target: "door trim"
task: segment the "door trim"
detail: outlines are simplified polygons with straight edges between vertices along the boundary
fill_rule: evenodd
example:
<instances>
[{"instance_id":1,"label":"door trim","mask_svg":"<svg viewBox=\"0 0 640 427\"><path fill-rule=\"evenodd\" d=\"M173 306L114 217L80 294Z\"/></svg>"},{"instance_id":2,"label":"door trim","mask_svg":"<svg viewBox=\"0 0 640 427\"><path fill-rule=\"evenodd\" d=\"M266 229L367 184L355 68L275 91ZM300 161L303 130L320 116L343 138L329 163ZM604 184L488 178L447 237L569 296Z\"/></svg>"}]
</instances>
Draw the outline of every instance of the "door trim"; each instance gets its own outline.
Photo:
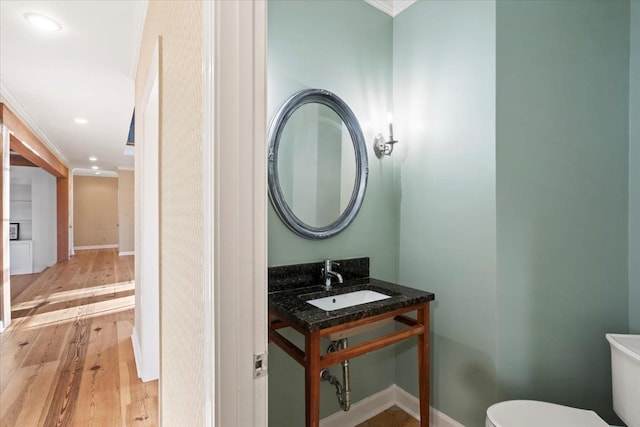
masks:
<instances>
[{"instance_id":1,"label":"door trim","mask_svg":"<svg viewBox=\"0 0 640 427\"><path fill-rule=\"evenodd\" d=\"M202 147L203 169L203 196L202 200L203 208L203 255L204 261L203 265L204 331L203 371L204 381L204 427L214 427L216 417L215 406L216 383L215 379L216 351L214 315L215 300L213 291L215 266L214 221L214 190L215 186L214 173L216 167L213 146L213 86L214 72L213 68L214 44L213 36L214 8L212 2L203 1L203 59L203 79L202 110L203 142Z\"/></svg>"},{"instance_id":2,"label":"door trim","mask_svg":"<svg viewBox=\"0 0 640 427\"><path fill-rule=\"evenodd\" d=\"M138 376L145 382L158 379L160 372L160 339L162 327L160 313L160 288L161 284L160 269L160 227L161 213L159 201L160 187L159 169L160 153L162 97L161 93L162 71L161 73L162 37L157 37L141 101L142 110L136 115L142 138L136 149L135 164L135 239L135 280L136 284L135 313L135 326L133 331L132 340L137 351L134 352Z\"/></svg>"},{"instance_id":3,"label":"door trim","mask_svg":"<svg viewBox=\"0 0 640 427\"><path fill-rule=\"evenodd\" d=\"M212 2L204 8L204 84L203 88L204 140L204 220L213 226L205 229L205 263L209 265L205 279L205 373L207 377L205 389L207 404L206 425L219 427L246 426L262 427L267 425L267 375L254 378L253 355L267 352L267 192L266 151L266 1L253 0L238 2Z\"/></svg>"}]
</instances>

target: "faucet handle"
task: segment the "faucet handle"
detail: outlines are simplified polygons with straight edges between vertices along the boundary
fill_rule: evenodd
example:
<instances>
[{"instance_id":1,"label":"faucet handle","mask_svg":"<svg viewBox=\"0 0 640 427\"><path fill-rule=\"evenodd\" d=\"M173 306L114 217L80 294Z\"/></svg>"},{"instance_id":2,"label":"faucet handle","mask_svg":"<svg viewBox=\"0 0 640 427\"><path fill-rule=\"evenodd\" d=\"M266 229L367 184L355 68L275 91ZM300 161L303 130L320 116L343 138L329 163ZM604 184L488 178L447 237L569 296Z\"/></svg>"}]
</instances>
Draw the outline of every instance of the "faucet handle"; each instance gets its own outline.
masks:
<instances>
[{"instance_id":1,"label":"faucet handle","mask_svg":"<svg viewBox=\"0 0 640 427\"><path fill-rule=\"evenodd\" d=\"M336 262L329 259L325 259L324 262L324 268L326 269L330 269L331 267L332 266L336 264Z\"/></svg>"},{"instance_id":2,"label":"faucet handle","mask_svg":"<svg viewBox=\"0 0 640 427\"><path fill-rule=\"evenodd\" d=\"M321 270L324 275L326 271L330 271L332 267L337 266L341 265L340 264L339 262L333 261L329 259L325 259L324 262L324 266Z\"/></svg>"},{"instance_id":3,"label":"faucet handle","mask_svg":"<svg viewBox=\"0 0 640 427\"><path fill-rule=\"evenodd\" d=\"M325 261L325 266L329 267L334 266L338 266L341 264L338 262L333 260L327 259Z\"/></svg>"}]
</instances>

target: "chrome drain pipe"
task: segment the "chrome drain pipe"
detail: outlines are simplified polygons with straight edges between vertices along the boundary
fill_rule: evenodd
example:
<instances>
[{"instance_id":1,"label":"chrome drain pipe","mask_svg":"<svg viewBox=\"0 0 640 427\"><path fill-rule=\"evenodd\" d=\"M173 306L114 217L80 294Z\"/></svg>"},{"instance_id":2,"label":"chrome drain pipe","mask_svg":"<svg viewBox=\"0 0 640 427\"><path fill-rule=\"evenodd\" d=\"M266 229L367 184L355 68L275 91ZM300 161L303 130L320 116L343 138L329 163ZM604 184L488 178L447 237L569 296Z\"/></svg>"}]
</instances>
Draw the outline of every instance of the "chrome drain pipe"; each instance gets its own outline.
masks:
<instances>
[{"instance_id":1,"label":"chrome drain pipe","mask_svg":"<svg viewBox=\"0 0 640 427\"><path fill-rule=\"evenodd\" d=\"M326 381L335 386L336 390L336 394L340 407L344 411L348 411L351 405L350 392L349 367L350 361L346 360L342 362L341 361L343 377L343 384L327 369L322 370L320 373L322 381ZM327 352L328 353L347 348L348 344L347 338L342 339L334 342L328 347Z\"/></svg>"}]
</instances>

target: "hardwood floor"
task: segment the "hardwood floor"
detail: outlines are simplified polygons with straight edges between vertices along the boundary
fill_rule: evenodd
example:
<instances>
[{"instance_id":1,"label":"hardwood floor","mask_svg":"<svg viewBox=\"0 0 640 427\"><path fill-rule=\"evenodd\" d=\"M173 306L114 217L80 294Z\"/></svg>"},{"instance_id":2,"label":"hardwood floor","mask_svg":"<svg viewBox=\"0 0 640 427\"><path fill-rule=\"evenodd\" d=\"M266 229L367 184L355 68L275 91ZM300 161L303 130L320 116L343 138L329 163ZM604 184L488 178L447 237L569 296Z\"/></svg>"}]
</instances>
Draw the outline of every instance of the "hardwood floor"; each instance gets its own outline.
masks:
<instances>
[{"instance_id":1,"label":"hardwood floor","mask_svg":"<svg viewBox=\"0 0 640 427\"><path fill-rule=\"evenodd\" d=\"M419 427L419 421L415 419L396 406L394 406L388 409L356 427Z\"/></svg>"},{"instance_id":2,"label":"hardwood floor","mask_svg":"<svg viewBox=\"0 0 640 427\"><path fill-rule=\"evenodd\" d=\"M133 256L118 257L117 250L101 250L79 251L70 261L58 264L33 277L12 303L13 324L0 336L0 427L33 426L93 426L100 427L129 426L158 426L158 381L142 383L137 376L130 336L133 328L134 314Z\"/></svg>"}]
</instances>

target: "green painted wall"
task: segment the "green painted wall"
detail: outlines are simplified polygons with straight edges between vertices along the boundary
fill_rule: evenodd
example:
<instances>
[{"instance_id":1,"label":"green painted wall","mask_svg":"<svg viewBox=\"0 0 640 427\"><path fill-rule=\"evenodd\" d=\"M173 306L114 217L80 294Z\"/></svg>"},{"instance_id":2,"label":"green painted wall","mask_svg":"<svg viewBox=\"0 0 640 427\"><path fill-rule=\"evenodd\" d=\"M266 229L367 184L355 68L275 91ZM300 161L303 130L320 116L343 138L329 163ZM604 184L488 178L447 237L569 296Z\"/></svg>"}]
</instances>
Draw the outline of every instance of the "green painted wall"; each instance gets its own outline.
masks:
<instances>
[{"instance_id":1,"label":"green painted wall","mask_svg":"<svg viewBox=\"0 0 640 427\"><path fill-rule=\"evenodd\" d=\"M605 339L605 332L625 333L628 329L628 243L629 17L629 1L497 1L497 267L497 368L502 398L538 399L595 410L607 420L615 420L612 409L609 345Z\"/></svg>"},{"instance_id":2,"label":"green painted wall","mask_svg":"<svg viewBox=\"0 0 640 427\"><path fill-rule=\"evenodd\" d=\"M394 102L397 112L397 130L402 190L400 236L400 283L435 292L436 300L432 305L432 406L468 426L483 426L486 408L497 399L495 366L496 326L495 120L495 1L420 1L394 18ZM397 346L396 379L398 385L417 396L416 350L412 343Z\"/></svg>"},{"instance_id":3,"label":"green painted wall","mask_svg":"<svg viewBox=\"0 0 640 427\"><path fill-rule=\"evenodd\" d=\"M629 266L630 270L629 275L630 288L629 303L629 325L631 333L640 334L640 1L631 1L631 32L630 75L629 140Z\"/></svg>"},{"instance_id":4,"label":"green painted wall","mask_svg":"<svg viewBox=\"0 0 640 427\"><path fill-rule=\"evenodd\" d=\"M433 306L433 406L468 426L483 426L486 407L494 401L511 398L531 398L596 409L603 417L616 422L611 408L609 350L603 335L607 332L626 332L635 317L629 313L627 271L628 215L634 215L627 201L639 193L628 185L629 73L629 2L592 1L512 2L442 2L420 1L394 19L394 91L399 137L402 142L399 282L435 291L437 300ZM396 350L396 380L399 386L417 394L414 346L404 345ZM632 312L639 302L630 299Z\"/></svg>"},{"instance_id":5,"label":"green painted wall","mask_svg":"<svg viewBox=\"0 0 640 427\"><path fill-rule=\"evenodd\" d=\"M270 1L268 5L268 110L270 119L283 102L296 91L309 88L322 88L334 92L348 103L360 122L368 145L372 144L374 136L387 128L386 117L391 104L392 86L392 18L361 1ZM369 145L369 179L364 203L357 217L347 230L335 237L322 241L312 241L297 237L282 224L270 205L269 207L268 230L269 266L362 256L370 256L372 276L397 281L398 233L398 195L393 159L378 160ZM276 346L270 345L269 424L273 426L300 426L304 424L304 380L302 368ZM353 400L357 401L394 384L394 349L389 348L356 359L351 363ZM321 417L339 411L333 387L324 382L321 387Z\"/></svg>"},{"instance_id":6,"label":"green painted wall","mask_svg":"<svg viewBox=\"0 0 640 427\"><path fill-rule=\"evenodd\" d=\"M394 179L394 159L377 160L371 147L375 135L387 129L386 117L392 102L392 18L361 1L308 1L270 0L268 4L268 110L270 119L288 97L297 91L309 88L322 88L332 91L347 102L359 120L368 145L369 179L364 203L354 222L342 234L322 241L312 241L298 237L288 230L269 205L269 266L321 260L325 258L343 258L367 255L371 257L372 274L383 279L397 279L398 226L397 185Z\"/></svg>"}]
</instances>

